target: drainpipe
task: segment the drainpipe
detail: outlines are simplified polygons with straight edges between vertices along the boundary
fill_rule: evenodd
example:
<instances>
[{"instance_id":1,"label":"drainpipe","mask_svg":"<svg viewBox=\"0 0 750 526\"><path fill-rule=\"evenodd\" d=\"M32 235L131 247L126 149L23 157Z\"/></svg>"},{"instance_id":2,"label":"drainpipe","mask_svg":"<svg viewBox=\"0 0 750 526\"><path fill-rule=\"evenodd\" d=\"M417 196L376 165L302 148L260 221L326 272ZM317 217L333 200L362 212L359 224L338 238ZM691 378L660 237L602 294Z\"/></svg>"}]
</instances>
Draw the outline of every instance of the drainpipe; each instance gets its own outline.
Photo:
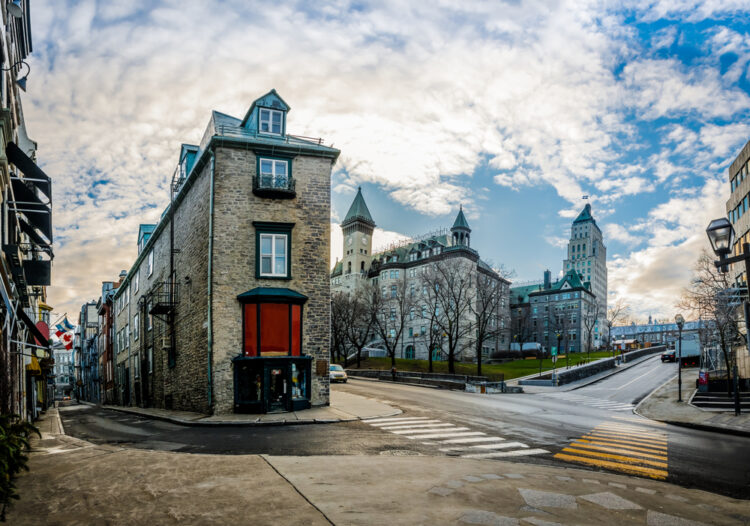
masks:
<instances>
[{"instance_id":1,"label":"drainpipe","mask_svg":"<svg viewBox=\"0 0 750 526\"><path fill-rule=\"evenodd\" d=\"M212 269L213 247L213 228L214 206L215 157L214 150L210 151L211 161L210 175L209 206L208 241L207 290L207 391L207 398L209 409L213 413L212 388L212 360L213 334L212 311Z\"/></svg>"}]
</instances>

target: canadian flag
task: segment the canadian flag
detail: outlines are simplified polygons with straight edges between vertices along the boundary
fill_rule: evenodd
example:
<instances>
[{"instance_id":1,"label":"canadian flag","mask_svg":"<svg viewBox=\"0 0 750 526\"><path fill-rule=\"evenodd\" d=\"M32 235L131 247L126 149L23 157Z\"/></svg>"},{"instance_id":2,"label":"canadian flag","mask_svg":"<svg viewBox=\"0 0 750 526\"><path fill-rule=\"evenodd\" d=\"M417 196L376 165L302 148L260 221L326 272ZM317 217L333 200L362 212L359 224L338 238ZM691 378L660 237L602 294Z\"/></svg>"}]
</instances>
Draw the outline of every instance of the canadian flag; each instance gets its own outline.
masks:
<instances>
[{"instance_id":1,"label":"canadian flag","mask_svg":"<svg viewBox=\"0 0 750 526\"><path fill-rule=\"evenodd\" d=\"M74 338L74 333L70 332L68 332L63 334L60 338L62 342L67 350L71 350L73 346Z\"/></svg>"}]
</instances>

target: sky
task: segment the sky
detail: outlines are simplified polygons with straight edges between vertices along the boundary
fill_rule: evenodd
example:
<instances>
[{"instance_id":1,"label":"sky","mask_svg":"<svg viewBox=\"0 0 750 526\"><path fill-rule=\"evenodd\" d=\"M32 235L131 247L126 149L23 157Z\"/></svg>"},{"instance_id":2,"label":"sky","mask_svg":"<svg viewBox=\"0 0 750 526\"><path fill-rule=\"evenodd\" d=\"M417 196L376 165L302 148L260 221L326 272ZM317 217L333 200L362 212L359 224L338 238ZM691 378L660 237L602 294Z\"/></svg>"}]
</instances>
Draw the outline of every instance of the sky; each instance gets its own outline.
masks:
<instances>
[{"instance_id":1,"label":"sky","mask_svg":"<svg viewBox=\"0 0 750 526\"><path fill-rule=\"evenodd\" d=\"M745 0L523 1L275 1L31 1L33 52L23 107L29 135L38 142L38 162L53 180L55 256L48 302L75 322L82 303L99 297L102 281L112 281L135 260L138 224L156 222L169 200L168 186L182 143L199 143L212 109L242 118L252 101L273 88L291 105L287 128L292 134L321 137L342 151L332 175L332 264L343 252L339 224L360 186L377 225L375 246L450 226L462 205L472 228L472 245L486 261L515 271L514 281L539 279L546 268L560 273L571 222L588 201L607 245L610 303L621 297L638 317L671 318L700 251L708 246L704 229L712 218L726 215L729 165L750 138L750 4Z\"/></svg>"}]
</instances>

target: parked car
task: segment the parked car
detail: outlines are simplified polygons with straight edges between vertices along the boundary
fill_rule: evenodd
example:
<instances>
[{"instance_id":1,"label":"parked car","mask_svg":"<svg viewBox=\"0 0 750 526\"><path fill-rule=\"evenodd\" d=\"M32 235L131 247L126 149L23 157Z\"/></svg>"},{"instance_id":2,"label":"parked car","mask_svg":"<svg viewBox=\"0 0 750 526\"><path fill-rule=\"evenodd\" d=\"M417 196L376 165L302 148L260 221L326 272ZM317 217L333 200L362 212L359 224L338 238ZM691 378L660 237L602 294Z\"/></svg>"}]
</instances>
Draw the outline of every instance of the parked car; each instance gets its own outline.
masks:
<instances>
[{"instance_id":1,"label":"parked car","mask_svg":"<svg viewBox=\"0 0 750 526\"><path fill-rule=\"evenodd\" d=\"M341 365L335 364L331 364L329 373L330 381L331 383L336 382L341 382L346 383L348 378L346 373Z\"/></svg>"},{"instance_id":2,"label":"parked car","mask_svg":"<svg viewBox=\"0 0 750 526\"><path fill-rule=\"evenodd\" d=\"M661 359L662 363L667 362L675 362L676 360L676 352L675 350L671 350L666 352L661 355Z\"/></svg>"}]
</instances>

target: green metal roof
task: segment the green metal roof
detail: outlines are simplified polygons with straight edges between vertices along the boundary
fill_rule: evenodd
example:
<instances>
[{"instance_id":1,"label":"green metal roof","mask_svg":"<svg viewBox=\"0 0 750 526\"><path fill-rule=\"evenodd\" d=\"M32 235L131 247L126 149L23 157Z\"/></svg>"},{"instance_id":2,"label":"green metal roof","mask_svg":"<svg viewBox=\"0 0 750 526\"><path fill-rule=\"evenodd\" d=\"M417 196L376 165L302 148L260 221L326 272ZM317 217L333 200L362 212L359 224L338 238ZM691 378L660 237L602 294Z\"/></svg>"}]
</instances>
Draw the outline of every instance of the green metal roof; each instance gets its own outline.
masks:
<instances>
[{"instance_id":1,"label":"green metal roof","mask_svg":"<svg viewBox=\"0 0 750 526\"><path fill-rule=\"evenodd\" d=\"M462 206L461 206L458 214L451 229L462 229L471 230L468 223L462 210Z\"/></svg>"},{"instance_id":2,"label":"green metal roof","mask_svg":"<svg viewBox=\"0 0 750 526\"><path fill-rule=\"evenodd\" d=\"M306 302L308 297L302 294L287 288L279 288L259 287L250 290L237 296L237 298L241 303L276 302L301 304Z\"/></svg>"},{"instance_id":3,"label":"green metal roof","mask_svg":"<svg viewBox=\"0 0 750 526\"><path fill-rule=\"evenodd\" d=\"M525 286L513 287L510 290L510 304L529 303L529 294L535 292L542 290L543 286L542 284L534 284Z\"/></svg>"},{"instance_id":4,"label":"green metal roof","mask_svg":"<svg viewBox=\"0 0 750 526\"><path fill-rule=\"evenodd\" d=\"M542 293L548 293L559 292L563 290L584 290L590 292L590 283L581 281L581 277L575 269L571 269L564 275L562 279L551 284L550 288L545 290L540 285L538 291L529 294ZM568 288L564 288L566 283L568 284ZM510 292L514 292L512 288Z\"/></svg>"},{"instance_id":5,"label":"green metal roof","mask_svg":"<svg viewBox=\"0 0 750 526\"><path fill-rule=\"evenodd\" d=\"M350 208L342 224L343 225L357 221L359 221L375 226L375 223L363 198L360 187Z\"/></svg>"},{"instance_id":6,"label":"green metal roof","mask_svg":"<svg viewBox=\"0 0 750 526\"><path fill-rule=\"evenodd\" d=\"M590 221L596 224L594 219L591 213L591 206L587 203L584 208L578 216L574 221L573 224L585 222Z\"/></svg>"}]
</instances>

